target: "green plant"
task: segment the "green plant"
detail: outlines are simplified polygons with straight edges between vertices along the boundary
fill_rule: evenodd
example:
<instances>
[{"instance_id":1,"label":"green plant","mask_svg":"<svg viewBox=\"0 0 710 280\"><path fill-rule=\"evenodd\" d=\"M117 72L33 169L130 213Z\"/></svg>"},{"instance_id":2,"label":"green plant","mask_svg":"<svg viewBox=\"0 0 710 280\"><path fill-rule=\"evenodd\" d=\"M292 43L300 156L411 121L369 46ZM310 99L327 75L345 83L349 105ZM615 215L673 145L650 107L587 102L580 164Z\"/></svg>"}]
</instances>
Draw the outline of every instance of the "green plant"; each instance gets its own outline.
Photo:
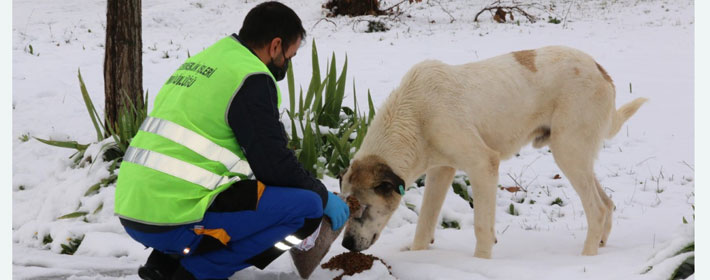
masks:
<instances>
[{"instance_id":1,"label":"green plant","mask_svg":"<svg viewBox=\"0 0 710 280\"><path fill-rule=\"evenodd\" d=\"M82 217L88 214L88 212L80 211L76 211L78 212L75 212L58 217L57 219L66 219Z\"/></svg>"},{"instance_id":2,"label":"green plant","mask_svg":"<svg viewBox=\"0 0 710 280\"><path fill-rule=\"evenodd\" d=\"M461 229L459 222L454 220L442 220L442 224L441 224L443 228L450 228Z\"/></svg>"},{"instance_id":3,"label":"green plant","mask_svg":"<svg viewBox=\"0 0 710 280\"><path fill-rule=\"evenodd\" d=\"M694 221L695 219L695 209L694 204L692 205L691 206L693 210L693 214L692 215ZM682 217L683 224L688 224L688 222L685 217Z\"/></svg>"},{"instance_id":4,"label":"green plant","mask_svg":"<svg viewBox=\"0 0 710 280\"><path fill-rule=\"evenodd\" d=\"M26 134L23 134L19 137L18 138L21 142L25 142L29 141L30 137L30 134L28 133L24 133Z\"/></svg>"},{"instance_id":5,"label":"green plant","mask_svg":"<svg viewBox=\"0 0 710 280\"><path fill-rule=\"evenodd\" d=\"M117 181L117 175L112 173L109 177L101 179L100 182L93 185L85 192L84 196L88 196L92 194L94 194L98 192L100 188L105 187Z\"/></svg>"},{"instance_id":6,"label":"green plant","mask_svg":"<svg viewBox=\"0 0 710 280\"><path fill-rule=\"evenodd\" d=\"M69 238L68 240L68 244L61 244L62 249L61 254L64 254L73 255L79 247L84 238L84 234L80 237L76 238Z\"/></svg>"},{"instance_id":7,"label":"green plant","mask_svg":"<svg viewBox=\"0 0 710 280\"><path fill-rule=\"evenodd\" d=\"M561 207L562 205L563 207L563 202L561 198L558 197L554 200L553 201L550 205L557 205Z\"/></svg>"},{"instance_id":8,"label":"green plant","mask_svg":"<svg viewBox=\"0 0 710 280\"><path fill-rule=\"evenodd\" d=\"M42 240L43 245L45 245L49 244L53 242L53 240L50 234L48 234L43 237L43 242Z\"/></svg>"},{"instance_id":9,"label":"green plant","mask_svg":"<svg viewBox=\"0 0 710 280\"><path fill-rule=\"evenodd\" d=\"M515 216L519 216L519 213L515 207L513 203L512 202L509 206L508 211L509 214Z\"/></svg>"},{"instance_id":10,"label":"green plant","mask_svg":"<svg viewBox=\"0 0 710 280\"><path fill-rule=\"evenodd\" d=\"M25 51L29 53L31 55L35 55L35 53L32 45L30 44L29 44L27 49ZM36 56L39 56L39 53L37 53Z\"/></svg>"},{"instance_id":11,"label":"green plant","mask_svg":"<svg viewBox=\"0 0 710 280\"><path fill-rule=\"evenodd\" d=\"M336 67L336 58L334 52L326 70L325 77L321 79L317 47L313 40L312 57L312 73L311 80L305 94L301 88L297 99L295 91L293 68L289 67L287 74L288 91L290 103L287 112L291 125L289 147L293 149L304 168L321 179L326 172L329 176L337 177L348 167L351 158L361 145L371 120L375 113L370 94L368 90L369 114L362 114L357 105L357 94L353 82L353 108L342 105L345 94L345 84L347 72L347 56L339 76Z\"/></svg>"},{"instance_id":12,"label":"green plant","mask_svg":"<svg viewBox=\"0 0 710 280\"><path fill-rule=\"evenodd\" d=\"M364 32L368 33L379 32L384 32L389 30L389 29L385 24L384 22L377 20L368 20L368 29Z\"/></svg>"},{"instance_id":13,"label":"green plant","mask_svg":"<svg viewBox=\"0 0 710 280\"><path fill-rule=\"evenodd\" d=\"M474 208L473 200L471 196L469 196L468 190L470 186L470 183L468 179L461 175L457 175L459 176L456 176L452 183L452 187L454 192L455 193L468 202L470 207Z\"/></svg>"},{"instance_id":14,"label":"green plant","mask_svg":"<svg viewBox=\"0 0 710 280\"><path fill-rule=\"evenodd\" d=\"M548 23L557 24L561 23L561 20L555 17L548 16Z\"/></svg>"},{"instance_id":15,"label":"green plant","mask_svg":"<svg viewBox=\"0 0 710 280\"><path fill-rule=\"evenodd\" d=\"M97 136L97 143L106 139L105 135L109 135L114 139L113 143L109 143L102 147L102 156L105 161L119 161L125 153L133 136L136 134L140 126L147 115L148 99L148 93L146 92L144 100L142 104L134 104L124 91L120 101L124 104L119 111L117 119L116 131L110 126L106 127L100 117L91 99L79 69L78 74L81 94L93 125ZM49 140L33 137L40 142L57 147L76 149L78 151L69 158L74 159L75 166L80 165L84 157L84 153L90 144L80 144L75 141L67 141Z\"/></svg>"},{"instance_id":16,"label":"green plant","mask_svg":"<svg viewBox=\"0 0 710 280\"><path fill-rule=\"evenodd\" d=\"M102 210L103 208L103 204L104 206L103 201L92 213L92 214L96 214Z\"/></svg>"}]
</instances>

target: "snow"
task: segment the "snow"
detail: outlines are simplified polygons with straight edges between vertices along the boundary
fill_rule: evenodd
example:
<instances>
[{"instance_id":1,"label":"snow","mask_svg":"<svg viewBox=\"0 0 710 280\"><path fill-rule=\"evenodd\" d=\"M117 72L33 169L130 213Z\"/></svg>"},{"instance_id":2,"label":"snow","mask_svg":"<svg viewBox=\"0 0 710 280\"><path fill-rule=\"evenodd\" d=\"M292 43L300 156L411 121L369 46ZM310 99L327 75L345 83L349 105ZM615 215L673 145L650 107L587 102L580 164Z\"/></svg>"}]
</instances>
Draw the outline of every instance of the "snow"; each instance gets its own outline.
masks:
<instances>
[{"instance_id":1,"label":"snow","mask_svg":"<svg viewBox=\"0 0 710 280\"><path fill-rule=\"evenodd\" d=\"M525 147L520 155L500 164L500 184L505 187L521 185L527 192L498 191L495 229L498 240L490 260L474 258L475 237L473 227L474 211L453 190L448 193L439 220L457 221L462 229L439 228L429 251L409 251L424 190L410 185L401 204L378 240L366 253L382 258L391 268L392 277L400 279L666 279L688 254L673 255L694 239L695 169L695 133L694 106L695 29L694 0L542 1L558 5L552 16L562 19L570 8L565 24L553 25L544 20L531 24L520 18L520 24L496 24L484 13L479 24L472 21L474 14L491 1L444 0L400 5L412 17L380 18L392 29L383 33L363 33L367 24L360 19L341 17L323 21L322 1L283 1L299 14L309 35L293 62L297 85L309 85L311 42L315 37L323 70L326 58L335 53L339 70L348 54L348 90L354 79L361 108L367 108L366 92L370 88L375 105L381 104L411 66L424 59L436 59L453 64L471 62L513 51L551 45L566 45L588 52L609 72L617 87L617 107L637 97L651 98L613 139L606 141L595 166L598 179L617 206L609 244L592 257L579 256L586 233L586 221L579 198L557 166L548 150ZM72 168L72 150L47 146L31 138L26 143L19 139L24 135L83 143L96 142L96 135L80 95L76 70L80 68L89 93L99 109L103 103L103 50L106 1L61 1L33 0L12 2L12 186L12 278L17 279L138 279L136 271L150 252L128 237L113 213L113 184L85 197L87 189L109 175L107 163L93 155L94 162L82 168ZM150 91L150 105L161 85L184 59L238 29L246 12L259 1L156 0L143 2L144 90ZM287 253L262 271L250 267L235 274L231 279L299 279ZM377 263L373 269L346 279L390 279L385 266ZM61 245L84 234L84 239L74 256L61 255ZM312 279L331 279L340 273L317 268ZM346 252L338 238L325 259ZM85 217L65 219L57 217L77 211L89 212ZM327 178L323 181L331 191L338 191L338 179ZM285 81L279 84L284 91L283 105L289 104ZM346 91L346 104L352 104L352 92ZM513 204L519 215L509 215L509 205ZM559 196L563 205L550 205ZM385 1L385 7L400 1ZM42 242L50 235L53 242Z\"/></svg>"}]
</instances>

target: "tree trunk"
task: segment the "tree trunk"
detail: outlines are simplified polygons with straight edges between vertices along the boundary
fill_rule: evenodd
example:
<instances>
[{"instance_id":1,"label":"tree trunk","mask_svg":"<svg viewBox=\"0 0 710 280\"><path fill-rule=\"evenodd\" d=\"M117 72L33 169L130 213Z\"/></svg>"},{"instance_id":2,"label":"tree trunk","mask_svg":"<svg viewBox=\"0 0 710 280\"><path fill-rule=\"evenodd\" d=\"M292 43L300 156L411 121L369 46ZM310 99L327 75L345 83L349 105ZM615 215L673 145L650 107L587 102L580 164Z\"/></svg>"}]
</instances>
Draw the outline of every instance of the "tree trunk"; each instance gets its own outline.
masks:
<instances>
[{"instance_id":1,"label":"tree trunk","mask_svg":"<svg viewBox=\"0 0 710 280\"><path fill-rule=\"evenodd\" d=\"M107 129L106 134L110 134L109 127L118 134L117 121L122 109L129 104L133 104L137 108L141 108L143 104L142 69L141 0L108 0L104 70L105 92L105 120Z\"/></svg>"}]
</instances>

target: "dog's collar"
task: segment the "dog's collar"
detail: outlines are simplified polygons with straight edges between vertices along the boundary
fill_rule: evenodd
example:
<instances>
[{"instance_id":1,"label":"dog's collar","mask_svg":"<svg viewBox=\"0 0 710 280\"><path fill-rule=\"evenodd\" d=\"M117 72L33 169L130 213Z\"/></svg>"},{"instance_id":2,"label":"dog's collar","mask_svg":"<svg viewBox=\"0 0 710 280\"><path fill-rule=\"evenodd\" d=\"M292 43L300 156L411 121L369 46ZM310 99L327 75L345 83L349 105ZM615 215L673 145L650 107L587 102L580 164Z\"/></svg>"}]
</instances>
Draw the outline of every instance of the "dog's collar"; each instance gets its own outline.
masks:
<instances>
[{"instance_id":1,"label":"dog's collar","mask_svg":"<svg viewBox=\"0 0 710 280\"><path fill-rule=\"evenodd\" d=\"M405 193L404 185L403 187L403 185L400 185L398 186L399 192L403 197Z\"/></svg>"}]
</instances>

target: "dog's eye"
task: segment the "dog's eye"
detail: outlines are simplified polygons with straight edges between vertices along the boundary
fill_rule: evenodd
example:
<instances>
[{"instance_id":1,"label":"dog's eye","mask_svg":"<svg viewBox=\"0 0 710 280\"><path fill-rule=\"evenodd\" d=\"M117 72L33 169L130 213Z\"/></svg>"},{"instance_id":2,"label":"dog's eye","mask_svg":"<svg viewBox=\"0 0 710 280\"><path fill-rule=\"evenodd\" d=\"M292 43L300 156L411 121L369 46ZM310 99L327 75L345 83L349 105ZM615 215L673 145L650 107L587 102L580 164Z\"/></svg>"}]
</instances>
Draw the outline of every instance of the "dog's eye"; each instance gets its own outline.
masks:
<instances>
[{"instance_id":1,"label":"dog's eye","mask_svg":"<svg viewBox=\"0 0 710 280\"><path fill-rule=\"evenodd\" d=\"M381 195L388 195L395 190L392 184L385 182L382 183L373 189L375 190L375 192Z\"/></svg>"}]
</instances>

